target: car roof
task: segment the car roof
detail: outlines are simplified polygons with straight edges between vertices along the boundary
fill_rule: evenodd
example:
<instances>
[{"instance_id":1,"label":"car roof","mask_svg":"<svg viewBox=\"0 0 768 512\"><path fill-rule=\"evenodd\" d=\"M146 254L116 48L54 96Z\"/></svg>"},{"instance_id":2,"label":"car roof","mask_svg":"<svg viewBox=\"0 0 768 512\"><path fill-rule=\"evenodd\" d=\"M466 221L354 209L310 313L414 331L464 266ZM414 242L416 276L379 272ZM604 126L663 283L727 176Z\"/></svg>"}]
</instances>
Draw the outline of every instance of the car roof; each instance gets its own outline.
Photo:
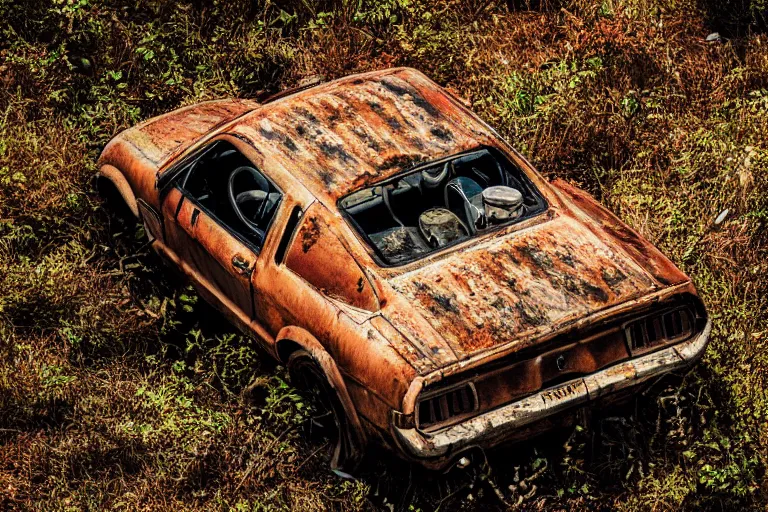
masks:
<instances>
[{"instance_id":1,"label":"car roof","mask_svg":"<svg viewBox=\"0 0 768 512\"><path fill-rule=\"evenodd\" d=\"M485 145L497 145L495 134L484 123L464 109L443 89L418 71L408 68L396 68L350 76L289 95L263 105L241 118L228 132L248 140L260 158L256 163L269 175L272 168L279 167L290 174L317 198L333 209L340 198L372 183L383 180L419 163L435 160Z\"/></svg>"}]
</instances>

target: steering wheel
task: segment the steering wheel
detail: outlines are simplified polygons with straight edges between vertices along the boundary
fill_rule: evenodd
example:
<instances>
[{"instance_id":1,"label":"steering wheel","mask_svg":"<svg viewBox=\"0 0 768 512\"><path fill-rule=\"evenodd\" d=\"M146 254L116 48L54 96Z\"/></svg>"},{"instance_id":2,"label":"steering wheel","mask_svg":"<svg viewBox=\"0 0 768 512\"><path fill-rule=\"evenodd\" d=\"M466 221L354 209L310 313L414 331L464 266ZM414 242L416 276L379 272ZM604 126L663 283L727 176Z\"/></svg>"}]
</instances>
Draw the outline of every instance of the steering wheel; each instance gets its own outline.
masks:
<instances>
[{"instance_id":1,"label":"steering wheel","mask_svg":"<svg viewBox=\"0 0 768 512\"><path fill-rule=\"evenodd\" d=\"M452 162L446 162L442 170L438 171L430 170L423 170L421 173L421 179L420 184L427 189L436 189L444 183L452 170Z\"/></svg>"},{"instance_id":2,"label":"steering wheel","mask_svg":"<svg viewBox=\"0 0 768 512\"><path fill-rule=\"evenodd\" d=\"M269 185L266 179L254 168L250 166L242 166L237 168L230 174L228 182L228 196L231 207L240 221L252 232L259 238L259 242L263 241L265 235L265 231L259 227L259 223L263 218L269 202ZM243 174L247 174L256 182L257 188L236 193L235 186L236 179ZM252 202L258 203L256 212L250 219L242 210L243 205Z\"/></svg>"}]
</instances>

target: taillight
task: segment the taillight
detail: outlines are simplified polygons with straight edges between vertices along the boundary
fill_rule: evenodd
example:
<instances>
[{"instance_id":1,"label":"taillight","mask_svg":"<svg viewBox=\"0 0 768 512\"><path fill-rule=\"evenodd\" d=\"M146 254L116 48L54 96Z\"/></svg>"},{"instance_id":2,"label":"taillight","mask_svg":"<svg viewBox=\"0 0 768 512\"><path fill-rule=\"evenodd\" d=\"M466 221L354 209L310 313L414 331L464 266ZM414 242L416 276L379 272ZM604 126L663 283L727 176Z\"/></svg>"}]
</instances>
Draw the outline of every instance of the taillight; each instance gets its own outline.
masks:
<instances>
[{"instance_id":1,"label":"taillight","mask_svg":"<svg viewBox=\"0 0 768 512\"><path fill-rule=\"evenodd\" d=\"M693 316L688 309L680 308L657 315L649 316L633 321L625 326L625 333L629 347L633 355L646 352L660 346L685 339L691 336L693 332Z\"/></svg>"},{"instance_id":2,"label":"taillight","mask_svg":"<svg viewBox=\"0 0 768 512\"><path fill-rule=\"evenodd\" d=\"M432 393L428 393L418 401L418 425L420 429L449 422L465 416L477 410L477 397L473 386L469 383L448 390Z\"/></svg>"}]
</instances>

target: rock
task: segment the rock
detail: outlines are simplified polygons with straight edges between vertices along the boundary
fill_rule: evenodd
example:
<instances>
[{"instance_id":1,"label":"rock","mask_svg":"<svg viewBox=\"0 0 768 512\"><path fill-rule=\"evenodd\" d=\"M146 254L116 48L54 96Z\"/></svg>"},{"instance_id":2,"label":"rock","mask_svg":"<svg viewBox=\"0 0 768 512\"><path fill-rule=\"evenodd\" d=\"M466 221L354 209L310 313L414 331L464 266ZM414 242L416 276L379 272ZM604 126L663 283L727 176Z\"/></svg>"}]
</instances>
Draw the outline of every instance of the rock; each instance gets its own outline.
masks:
<instances>
[{"instance_id":1,"label":"rock","mask_svg":"<svg viewBox=\"0 0 768 512\"><path fill-rule=\"evenodd\" d=\"M727 208L721 212L717 217L714 222L714 226L718 226L724 222L729 213L729 209Z\"/></svg>"},{"instance_id":2,"label":"rock","mask_svg":"<svg viewBox=\"0 0 768 512\"><path fill-rule=\"evenodd\" d=\"M722 39L719 33L717 32L712 32L714 33L710 33L706 38L706 42L713 42L722 41Z\"/></svg>"}]
</instances>

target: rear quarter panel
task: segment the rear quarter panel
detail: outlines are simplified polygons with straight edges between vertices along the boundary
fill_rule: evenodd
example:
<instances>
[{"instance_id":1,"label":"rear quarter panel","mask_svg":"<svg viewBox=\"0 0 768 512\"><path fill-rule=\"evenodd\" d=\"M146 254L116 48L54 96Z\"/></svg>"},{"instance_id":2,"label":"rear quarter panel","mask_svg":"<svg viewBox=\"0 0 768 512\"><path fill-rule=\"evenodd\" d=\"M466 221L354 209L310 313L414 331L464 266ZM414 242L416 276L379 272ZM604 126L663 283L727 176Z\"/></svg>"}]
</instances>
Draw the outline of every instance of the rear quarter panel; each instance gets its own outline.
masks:
<instances>
[{"instance_id":1,"label":"rear quarter panel","mask_svg":"<svg viewBox=\"0 0 768 512\"><path fill-rule=\"evenodd\" d=\"M553 187L565 197L567 204L579 220L584 221L585 225L599 236L611 238L633 259L641 265L660 283L667 286L679 284L687 282L691 279L681 271L657 248L638 233L623 222L616 216L586 192L561 179L557 179L552 182Z\"/></svg>"}]
</instances>

